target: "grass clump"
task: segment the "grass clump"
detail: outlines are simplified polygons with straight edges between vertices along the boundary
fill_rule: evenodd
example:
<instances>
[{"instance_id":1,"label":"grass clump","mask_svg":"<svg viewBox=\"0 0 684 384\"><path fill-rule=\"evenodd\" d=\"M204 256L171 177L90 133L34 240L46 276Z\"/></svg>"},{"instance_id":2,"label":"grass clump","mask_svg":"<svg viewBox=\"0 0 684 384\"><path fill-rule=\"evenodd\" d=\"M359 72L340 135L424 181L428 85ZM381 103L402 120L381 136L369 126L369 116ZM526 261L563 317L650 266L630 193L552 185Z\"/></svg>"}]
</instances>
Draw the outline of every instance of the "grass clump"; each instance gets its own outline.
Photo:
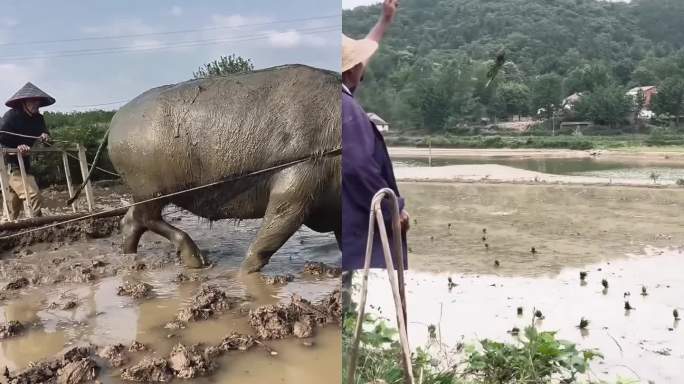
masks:
<instances>
[{"instance_id":1,"label":"grass clump","mask_svg":"<svg viewBox=\"0 0 684 384\"><path fill-rule=\"evenodd\" d=\"M486 339L467 345L448 350L433 338L427 348L417 348L412 354L412 367L417 384L565 384L578 383L607 384L602 381L592 380L589 374L591 362L603 359L597 350L581 350L573 343L557 339L556 333L539 331L533 326L527 326L514 343L505 343ZM384 320L368 315L365 319L361 338L355 384L375 383L403 384L404 380L397 331L388 325ZM356 321L356 312L346 312L343 327L343 371L342 382L346 384L353 334ZM633 381L618 380L615 384L627 384ZM434 343L438 344L438 352L434 351Z\"/></svg>"}]
</instances>

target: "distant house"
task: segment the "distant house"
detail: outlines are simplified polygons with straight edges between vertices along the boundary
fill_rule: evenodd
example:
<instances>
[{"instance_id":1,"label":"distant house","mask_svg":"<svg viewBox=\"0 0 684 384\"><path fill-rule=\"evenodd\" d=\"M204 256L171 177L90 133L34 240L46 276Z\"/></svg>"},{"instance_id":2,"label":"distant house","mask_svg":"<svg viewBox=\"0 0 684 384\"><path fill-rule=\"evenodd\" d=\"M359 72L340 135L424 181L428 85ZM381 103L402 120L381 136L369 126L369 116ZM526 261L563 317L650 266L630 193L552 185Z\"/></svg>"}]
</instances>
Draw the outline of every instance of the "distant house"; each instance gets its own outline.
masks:
<instances>
[{"instance_id":1,"label":"distant house","mask_svg":"<svg viewBox=\"0 0 684 384\"><path fill-rule=\"evenodd\" d=\"M641 111L639 111L637 117L641 119L649 119L654 117L656 115L651 110L652 101L654 96L657 94L657 90L656 86L644 86L640 87L636 87L629 90L626 94L632 98L634 103L636 104L636 99L640 90L644 96L644 105Z\"/></svg>"},{"instance_id":2,"label":"distant house","mask_svg":"<svg viewBox=\"0 0 684 384\"><path fill-rule=\"evenodd\" d=\"M657 90L656 86L643 86L641 87L637 87L630 89L627 93L627 95L633 97L636 102L637 93L641 90L643 92L645 101L644 105L644 109L650 109L652 101L654 95L657 94Z\"/></svg>"},{"instance_id":3,"label":"distant house","mask_svg":"<svg viewBox=\"0 0 684 384\"><path fill-rule=\"evenodd\" d=\"M562 102L562 108L567 111L572 111L577 103L582 98L583 94L584 93L578 92L577 92L565 98Z\"/></svg>"},{"instance_id":4,"label":"distant house","mask_svg":"<svg viewBox=\"0 0 684 384\"><path fill-rule=\"evenodd\" d=\"M367 114L370 120L376 125L377 129L381 132L385 132L389 131L389 125L386 121L376 114L374 113L369 113Z\"/></svg>"}]
</instances>

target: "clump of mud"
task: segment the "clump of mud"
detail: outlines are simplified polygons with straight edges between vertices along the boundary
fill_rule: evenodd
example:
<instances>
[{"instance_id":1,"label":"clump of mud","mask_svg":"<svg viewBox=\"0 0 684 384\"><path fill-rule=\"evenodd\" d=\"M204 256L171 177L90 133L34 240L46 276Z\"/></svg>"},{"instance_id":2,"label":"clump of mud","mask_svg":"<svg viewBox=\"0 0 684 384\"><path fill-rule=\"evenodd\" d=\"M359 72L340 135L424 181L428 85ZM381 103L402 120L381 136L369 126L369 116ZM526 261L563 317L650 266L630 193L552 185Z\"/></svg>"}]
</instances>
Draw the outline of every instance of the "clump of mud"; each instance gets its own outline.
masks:
<instances>
[{"instance_id":1,"label":"clump of mud","mask_svg":"<svg viewBox=\"0 0 684 384\"><path fill-rule=\"evenodd\" d=\"M16 336L22 333L25 329L24 325L19 322L20 321L12 321L6 322L4 323L0 323L0 340Z\"/></svg>"},{"instance_id":2,"label":"clump of mud","mask_svg":"<svg viewBox=\"0 0 684 384\"><path fill-rule=\"evenodd\" d=\"M75 308L79 305L76 301L70 300L65 300L67 301L56 302L52 302L49 306L48 308L51 309L70 310Z\"/></svg>"},{"instance_id":3,"label":"clump of mud","mask_svg":"<svg viewBox=\"0 0 684 384\"><path fill-rule=\"evenodd\" d=\"M72 297L62 294L57 300L52 302L48 305L48 309L54 310L57 309L65 311L71 310L77 307L78 305L76 298Z\"/></svg>"},{"instance_id":4,"label":"clump of mud","mask_svg":"<svg viewBox=\"0 0 684 384\"><path fill-rule=\"evenodd\" d=\"M199 293L192 299L192 305L181 310L177 315L177 320L184 322L206 320L217 314L221 313L232 308L237 303L243 300L235 297L229 297L224 291L213 285L208 285L201 288Z\"/></svg>"},{"instance_id":5,"label":"clump of mud","mask_svg":"<svg viewBox=\"0 0 684 384\"><path fill-rule=\"evenodd\" d=\"M249 323L255 330L259 338L266 339L280 339L293 335L300 338L311 337L316 326L332 323L340 323L341 313L340 290L336 290L315 305L297 295L293 295L289 304L266 305L250 310L249 315Z\"/></svg>"},{"instance_id":6,"label":"clump of mud","mask_svg":"<svg viewBox=\"0 0 684 384\"><path fill-rule=\"evenodd\" d=\"M143 344L137 341L133 341L131 345L129 346L128 350L131 352L136 352L143 351L147 350L147 347Z\"/></svg>"},{"instance_id":7,"label":"clump of mud","mask_svg":"<svg viewBox=\"0 0 684 384\"><path fill-rule=\"evenodd\" d=\"M216 352L212 349L208 355L200 343L187 347L182 344L178 344L173 349L169 358L169 365L177 378L188 379L207 375L215 369L217 365L211 360L216 356Z\"/></svg>"},{"instance_id":8,"label":"clump of mud","mask_svg":"<svg viewBox=\"0 0 684 384\"><path fill-rule=\"evenodd\" d=\"M98 351L98 356L107 361L111 367L120 367L126 364L129 360L126 352L126 347L122 344L113 344L105 347Z\"/></svg>"},{"instance_id":9,"label":"clump of mud","mask_svg":"<svg viewBox=\"0 0 684 384\"><path fill-rule=\"evenodd\" d=\"M93 347L88 346L77 346L68 348L61 353L54 359L33 363L23 370L13 375L8 373L7 378L9 384L70 384L89 383L97 377L98 371L98 367L90 355Z\"/></svg>"},{"instance_id":10,"label":"clump of mud","mask_svg":"<svg viewBox=\"0 0 684 384\"><path fill-rule=\"evenodd\" d=\"M203 276L196 273L192 274L189 276L183 273L178 273L174 278L172 281L177 283L190 282L206 281L209 279L207 276Z\"/></svg>"},{"instance_id":11,"label":"clump of mud","mask_svg":"<svg viewBox=\"0 0 684 384\"><path fill-rule=\"evenodd\" d=\"M267 275L262 276L262 279L266 284L271 285L283 285L294 280L295 279L294 275L290 274L286 274L288 275L284 275L266 276Z\"/></svg>"},{"instance_id":12,"label":"clump of mud","mask_svg":"<svg viewBox=\"0 0 684 384\"><path fill-rule=\"evenodd\" d=\"M146 283L142 282L136 282L134 283L130 282L125 282L122 286L117 287L117 295L122 296L129 296L135 299L141 299L146 298L150 295L152 290L152 286Z\"/></svg>"},{"instance_id":13,"label":"clump of mud","mask_svg":"<svg viewBox=\"0 0 684 384\"><path fill-rule=\"evenodd\" d=\"M8 283L6 285L4 288L6 290L18 290L23 288L29 285L30 284L29 280L25 277L19 277L12 280Z\"/></svg>"},{"instance_id":14,"label":"clump of mud","mask_svg":"<svg viewBox=\"0 0 684 384\"><path fill-rule=\"evenodd\" d=\"M307 274L316 276L337 277L341 275L341 267L333 267L321 262L306 262L304 266L304 273Z\"/></svg>"},{"instance_id":15,"label":"clump of mud","mask_svg":"<svg viewBox=\"0 0 684 384\"><path fill-rule=\"evenodd\" d=\"M246 335L233 332L232 334L224 338L220 345L217 347L220 351L225 352L235 350L245 351L249 349L255 345L256 341L254 337L250 335Z\"/></svg>"},{"instance_id":16,"label":"clump of mud","mask_svg":"<svg viewBox=\"0 0 684 384\"><path fill-rule=\"evenodd\" d=\"M139 382L170 382L173 378L173 372L171 369L167 360L159 358L146 357L136 365L122 370L121 377L124 380Z\"/></svg>"}]
</instances>

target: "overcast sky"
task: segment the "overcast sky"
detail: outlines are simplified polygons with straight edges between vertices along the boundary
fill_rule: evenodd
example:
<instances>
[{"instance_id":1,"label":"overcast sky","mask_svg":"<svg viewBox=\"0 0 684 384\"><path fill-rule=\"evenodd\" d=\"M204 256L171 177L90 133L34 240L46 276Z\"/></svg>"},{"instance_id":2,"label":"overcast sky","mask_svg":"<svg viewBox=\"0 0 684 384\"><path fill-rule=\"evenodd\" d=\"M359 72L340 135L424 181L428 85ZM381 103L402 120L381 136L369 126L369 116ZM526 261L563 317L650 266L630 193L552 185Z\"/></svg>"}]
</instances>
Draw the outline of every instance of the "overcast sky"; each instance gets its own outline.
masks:
<instances>
[{"instance_id":1,"label":"overcast sky","mask_svg":"<svg viewBox=\"0 0 684 384\"><path fill-rule=\"evenodd\" d=\"M339 62L341 21L339 0L205 0L199 1L137 0L76 0L70 1L0 0L0 114L5 112L4 101L29 80L56 98L58 103L47 109L62 111L92 109L83 105L111 103L129 99L152 87L188 80L199 66L222 55L235 54L252 59L257 69L296 62L339 71ZM123 103L114 103L100 108L113 109Z\"/></svg>"},{"instance_id":2,"label":"overcast sky","mask_svg":"<svg viewBox=\"0 0 684 384\"><path fill-rule=\"evenodd\" d=\"M357 6L364 5L368 5L375 4L381 2L380 0L342 0L342 8L345 9L351 9Z\"/></svg>"}]
</instances>

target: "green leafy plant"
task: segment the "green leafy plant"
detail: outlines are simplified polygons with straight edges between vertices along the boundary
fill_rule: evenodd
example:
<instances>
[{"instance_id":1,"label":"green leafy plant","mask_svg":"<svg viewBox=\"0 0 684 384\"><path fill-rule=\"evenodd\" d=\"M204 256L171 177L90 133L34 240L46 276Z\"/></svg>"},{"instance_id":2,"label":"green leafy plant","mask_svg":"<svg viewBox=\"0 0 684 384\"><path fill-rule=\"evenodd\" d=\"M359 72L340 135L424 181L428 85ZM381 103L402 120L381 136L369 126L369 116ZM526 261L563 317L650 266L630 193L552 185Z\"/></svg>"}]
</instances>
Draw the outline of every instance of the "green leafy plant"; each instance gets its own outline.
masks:
<instances>
[{"instance_id":1,"label":"green leafy plant","mask_svg":"<svg viewBox=\"0 0 684 384\"><path fill-rule=\"evenodd\" d=\"M552 377L561 377L561 382L568 383L576 382L578 375L586 373L592 360L603 358L599 352L592 350L578 350L575 344L569 342L556 339L555 332L539 332L534 326L528 326L524 331L524 336L519 338L519 344L510 344L487 340L482 340L479 347L469 346L465 376L483 384L516 383L550 383Z\"/></svg>"},{"instance_id":2,"label":"green leafy plant","mask_svg":"<svg viewBox=\"0 0 684 384\"><path fill-rule=\"evenodd\" d=\"M412 355L412 366L415 378L422 384L518 384L585 383L608 384L589 380L587 376L591 362L602 359L602 355L596 350L579 350L574 343L556 339L556 332L540 332L533 326L528 326L515 344L505 343L485 339L467 346L463 351L459 348L449 353L461 359L456 363L444 360L454 356L442 356L438 359L427 349L417 348ZM356 383L384 382L388 384L404 384L404 379L400 359L400 347L395 330L389 327L384 320L366 316L360 345L356 379ZM356 312L347 312L343 326L343 379L348 375L349 356L356 318ZM630 381L618 380L617 384L626 384Z\"/></svg>"}]
</instances>

